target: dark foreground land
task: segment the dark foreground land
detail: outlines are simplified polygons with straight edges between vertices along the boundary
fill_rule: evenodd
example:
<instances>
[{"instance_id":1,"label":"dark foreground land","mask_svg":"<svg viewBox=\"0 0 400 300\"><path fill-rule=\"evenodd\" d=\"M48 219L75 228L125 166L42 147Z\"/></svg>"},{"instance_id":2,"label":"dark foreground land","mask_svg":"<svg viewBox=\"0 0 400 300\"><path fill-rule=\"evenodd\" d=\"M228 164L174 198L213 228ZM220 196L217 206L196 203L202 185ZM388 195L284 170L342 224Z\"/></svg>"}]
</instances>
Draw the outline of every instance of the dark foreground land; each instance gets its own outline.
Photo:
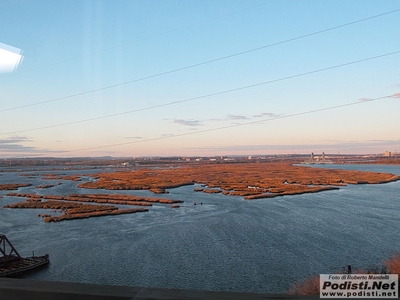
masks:
<instances>
[{"instance_id":1,"label":"dark foreground land","mask_svg":"<svg viewBox=\"0 0 400 300\"><path fill-rule=\"evenodd\" d=\"M147 288L120 286L114 286L74 283L51 282L27 280L4 278L0 278L0 300L68 300L72 299L77 300L126 300L130 299L141 300L147 299L158 300L174 299L179 300L197 300L201 299L214 300L233 300L231 299L244 300L273 299L319 299L319 296L280 295L248 293L223 292L201 291L170 289Z\"/></svg>"}]
</instances>

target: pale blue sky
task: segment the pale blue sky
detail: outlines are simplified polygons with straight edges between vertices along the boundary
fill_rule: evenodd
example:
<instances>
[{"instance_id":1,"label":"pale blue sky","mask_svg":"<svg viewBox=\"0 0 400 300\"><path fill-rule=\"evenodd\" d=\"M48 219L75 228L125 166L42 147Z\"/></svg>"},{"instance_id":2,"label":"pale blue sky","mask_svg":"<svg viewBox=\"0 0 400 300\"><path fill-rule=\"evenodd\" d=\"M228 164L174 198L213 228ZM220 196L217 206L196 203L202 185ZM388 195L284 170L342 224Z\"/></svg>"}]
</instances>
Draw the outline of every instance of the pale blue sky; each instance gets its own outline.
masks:
<instances>
[{"instance_id":1,"label":"pale blue sky","mask_svg":"<svg viewBox=\"0 0 400 300\"><path fill-rule=\"evenodd\" d=\"M0 157L55 156L102 156L237 155L322 152L329 153L376 153L400 151L400 1L301 1L257 1L131 0L106 1L2 0L0 4L0 43L22 50L23 60L15 72L0 72ZM265 48L209 63L203 63L260 47ZM388 14L341 27L336 27L385 13ZM230 91L260 83L264 84L235 91ZM160 74L187 67L191 67L166 74ZM360 100L387 97L374 101ZM332 109L352 102L356 104Z\"/></svg>"}]
</instances>

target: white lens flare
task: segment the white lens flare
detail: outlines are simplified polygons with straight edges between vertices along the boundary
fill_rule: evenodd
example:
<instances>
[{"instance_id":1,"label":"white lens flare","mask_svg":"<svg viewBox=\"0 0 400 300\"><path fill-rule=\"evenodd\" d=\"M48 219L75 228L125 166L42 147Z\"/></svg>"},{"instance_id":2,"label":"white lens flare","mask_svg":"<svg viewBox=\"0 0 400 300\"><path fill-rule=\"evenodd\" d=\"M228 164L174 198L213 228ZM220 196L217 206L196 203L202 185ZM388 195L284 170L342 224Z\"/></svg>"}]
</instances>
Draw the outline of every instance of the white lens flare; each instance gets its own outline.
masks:
<instances>
[{"instance_id":1,"label":"white lens flare","mask_svg":"<svg viewBox=\"0 0 400 300\"><path fill-rule=\"evenodd\" d=\"M2 43L0 43L0 73L5 73L12 72L16 71L18 67L21 63L23 59L22 52L22 50Z\"/></svg>"}]
</instances>

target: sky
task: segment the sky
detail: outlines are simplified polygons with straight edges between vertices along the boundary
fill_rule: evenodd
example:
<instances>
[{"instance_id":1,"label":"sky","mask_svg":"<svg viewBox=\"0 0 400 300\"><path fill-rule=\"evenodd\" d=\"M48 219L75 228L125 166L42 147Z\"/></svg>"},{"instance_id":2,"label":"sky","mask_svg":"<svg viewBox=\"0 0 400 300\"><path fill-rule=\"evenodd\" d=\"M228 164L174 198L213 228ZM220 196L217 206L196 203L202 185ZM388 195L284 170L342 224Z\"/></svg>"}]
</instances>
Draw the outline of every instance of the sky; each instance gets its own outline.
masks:
<instances>
[{"instance_id":1,"label":"sky","mask_svg":"<svg viewBox=\"0 0 400 300\"><path fill-rule=\"evenodd\" d=\"M0 5L0 158L110 156L116 157L249 155L325 153L330 154L371 154L400 151L400 2L396 0L331 1L307 0L137 0L97 1L84 0L1 0Z\"/></svg>"}]
</instances>

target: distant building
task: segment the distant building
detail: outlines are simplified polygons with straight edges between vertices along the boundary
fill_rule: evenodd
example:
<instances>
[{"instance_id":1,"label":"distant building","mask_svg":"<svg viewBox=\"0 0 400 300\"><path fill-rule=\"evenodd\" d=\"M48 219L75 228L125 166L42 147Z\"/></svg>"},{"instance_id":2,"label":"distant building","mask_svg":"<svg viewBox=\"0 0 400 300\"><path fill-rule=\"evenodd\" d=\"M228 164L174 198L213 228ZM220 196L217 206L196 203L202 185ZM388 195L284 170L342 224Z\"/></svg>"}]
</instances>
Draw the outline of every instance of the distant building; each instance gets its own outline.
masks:
<instances>
[{"instance_id":1,"label":"distant building","mask_svg":"<svg viewBox=\"0 0 400 300\"><path fill-rule=\"evenodd\" d=\"M303 162L305 164L330 164L334 163L329 159L328 155L327 157L323 151L321 156L317 156L313 153L311 153L310 159Z\"/></svg>"},{"instance_id":2,"label":"distant building","mask_svg":"<svg viewBox=\"0 0 400 300\"><path fill-rule=\"evenodd\" d=\"M385 151L384 156L387 157L391 157L392 155L393 154L389 151Z\"/></svg>"}]
</instances>

